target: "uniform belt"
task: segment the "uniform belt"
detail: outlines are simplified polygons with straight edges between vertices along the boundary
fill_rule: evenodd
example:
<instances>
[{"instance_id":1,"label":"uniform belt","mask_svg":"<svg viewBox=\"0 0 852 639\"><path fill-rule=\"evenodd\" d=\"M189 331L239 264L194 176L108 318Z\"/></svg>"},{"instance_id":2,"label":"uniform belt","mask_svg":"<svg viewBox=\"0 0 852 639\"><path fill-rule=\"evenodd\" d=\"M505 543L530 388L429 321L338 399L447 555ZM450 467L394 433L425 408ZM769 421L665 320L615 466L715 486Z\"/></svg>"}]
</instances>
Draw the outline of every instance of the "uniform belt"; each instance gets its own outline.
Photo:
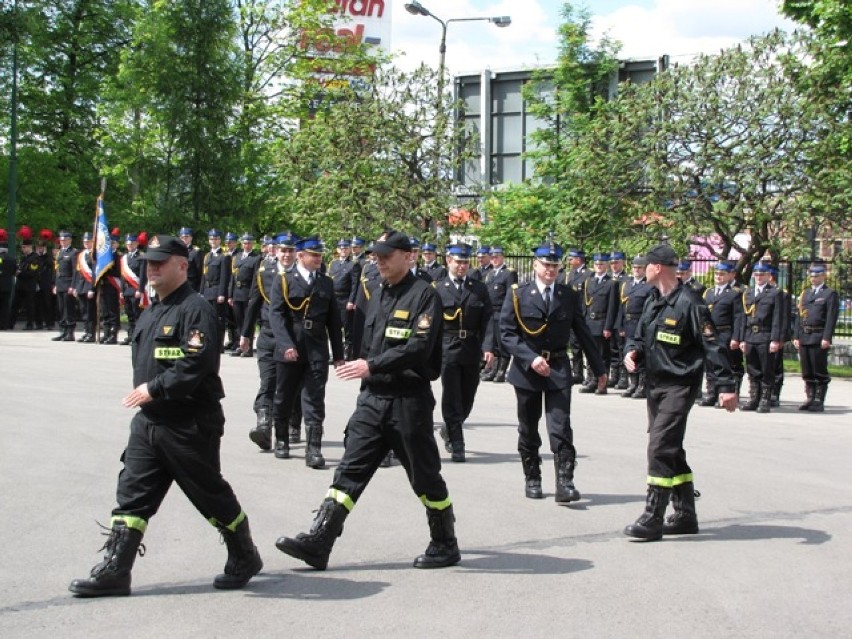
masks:
<instances>
[{"instance_id":1,"label":"uniform belt","mask_svg":"<svg viewBox=\"0 0 852 639\"><path fill-rule=\"evenodd\" d=\"M306 330L312 330L314 322L310 319L294 316L293 321L294 319L294 324L302 324Z\"/></svg>"},{"instance_id":2,"label":"uniform belt","mask_svg":"<svg viewBox=\"0 0 852 639\"><path fill-rule=\"evenodd\" d=\"M472 337L479 337L479 332L477 331L461 329L444 329L444 334L449 335L457 335L461 339Z\"/></svg>"},{"instance_id":3,"label":"uniform belt","mask_svg":"<svg viewBox=\"0 0 852 639\"><path fill-rule=\"evenodd\" d=\"M730 331L732 327L731 325L717 325L716 328L718 332L726 331Z\"/></svg>"},{"instance_id":4,"label":"uniform belt","mask_svg":"<svg viewBox=\"0 0 852 639\"><path fill-rule=\"evenodd\" d=\"M589 315L590 318L595 320L600 319L605 319L605 314L603 313L598 313L590 312Z\"/></svg>"},{"instance_id":5,"label":"uniform belt","mask_svg":"<svg viewBox=\"0 0 852 639\"><path fill-rule=\"evenodd\" d=\"M761 331L761 326L759 325L752 325L750 328L751 332L754 333L760 333Z\"/></svg>"},{"instance_id":6,"label":"uniform belt","mask_svg":"<svg viewBox=\"0 0 852 639\"><path fill-rule=\"evenodd\" d=\"M242 288L243 287L243 283L239 282L235 282L235 286L238 288Z\"/></svg>"},{"instance_id":7,"label":"uniform belt","mask_svg":"<svg viewBox=\"0 0 852 639\"><path fill-rule=\"evenodd\" d=\"M564 348L553 350L545 350L541 352L541 356L547 361L553 361L568 358L567 347L562 347Z\"/></svg>"},{"instance_id":8,"label":"uniform belt","mask_svg":"<svg viewBox=\"0 0 852 639\"><path fill-rule=\"evenodd\" d=\"M824 332L824 326L803 326L802 328L803 332L807 334Z\"/></svg>"},{"instance_id":9,"label":"uniform belt","mask_svg":"<svg viewBox=\"0 0 852 639\"><path fill-rule=\"evenodd\" d=\"M641 319L641 314L636 314L626 313L624 318L631 321Z\"/></svg>"}]
</instances>

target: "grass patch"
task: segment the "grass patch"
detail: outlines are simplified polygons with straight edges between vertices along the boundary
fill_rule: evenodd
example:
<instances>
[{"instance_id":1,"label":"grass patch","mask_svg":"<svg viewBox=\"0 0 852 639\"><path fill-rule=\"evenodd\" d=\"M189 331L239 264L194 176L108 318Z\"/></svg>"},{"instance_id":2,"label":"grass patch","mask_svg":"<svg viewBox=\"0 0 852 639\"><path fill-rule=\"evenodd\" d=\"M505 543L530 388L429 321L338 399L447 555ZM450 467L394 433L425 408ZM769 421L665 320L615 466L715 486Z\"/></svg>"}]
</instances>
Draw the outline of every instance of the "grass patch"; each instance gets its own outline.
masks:
<instances>
[{"instance_id":1,"label":"grass patch","mask_svg":"<svg viewBox=\"0 0 852 639\"><path fill-rule=\"evenodd\" d=\"M848 366L841 366L829 365L828 368L831 377L842 378L852 378L852 367ZM801 374L800 362L797 360L784 359L784 368L785 372L790 373Z\"/></svg>"}]
</instances>

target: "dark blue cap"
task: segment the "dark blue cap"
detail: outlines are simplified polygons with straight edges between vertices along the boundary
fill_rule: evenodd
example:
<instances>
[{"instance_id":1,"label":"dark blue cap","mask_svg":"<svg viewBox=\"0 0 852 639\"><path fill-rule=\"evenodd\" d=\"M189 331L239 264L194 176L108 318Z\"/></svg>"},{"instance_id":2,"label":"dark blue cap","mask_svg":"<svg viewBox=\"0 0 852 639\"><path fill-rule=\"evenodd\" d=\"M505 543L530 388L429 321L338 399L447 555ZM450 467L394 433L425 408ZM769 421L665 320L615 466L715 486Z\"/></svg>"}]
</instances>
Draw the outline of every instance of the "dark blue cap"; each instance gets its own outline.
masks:
<instances>
[{"instance_id":1,"label":"dark blue cap","mask_svg":"<svg viewBox=\"0 0 852 639\"><path fill-rule=\"evenodd\" d=\"M244 233L243 236L240 237L240 241L245 242L254 242L255 238L252 234L248 233Z\"/></svg>"},{"instance_id":2,"label":"dark blue cap","mask_svg":"<svg viewBox=\"0 0 852 639\"><path fill-rule=\"evenodd\" d=\"M758 262L754 267L753 272L756 273L770 273L771 271L769 265L762 262Z\"/></svg>"},{"instance_id":3,"label":"dark blue cap","mask_svg":"<svg viewBox=\"0 0 852 639\"><path fill-rule=\"evenodd\" d=\"M471 255L472 248L470 245L458 243L460 244L454 244L447 246L446 251L447 255L455 259L464 260L469 260Z\"/></svg>"},{"instance_id":4,"label":"dark blue cap","mask_svg":"<svg viewBox=\"0 0 852 639\"><path fill-rule=\"evenodd\" d=\"M809 269L809 274L814 275L818 275L825 274L827 271L825 264L821 263L813 263Z\"/></svg>"},{"instance_id":5,"label":"dark blue cap","mask_svg":"<svg viewBox=\"0 0 852 639\"><path fill-rule=\"evenodd\" d=\"M276 244L275 243L275 239L271 236L269 235L265 235L261 238L261 242L263 246L267 246Z\"/></svg>"},{"instance_id":6,"label":"dark blue cap","mask_svg":"<svg viewBox=\"0 0 852 639\"><path fill-rule=\"evenodd\" d=\"M686 260L681 260L678 264L676 270L683 272L691 270L692 266L691 262Z\"/></svg>"},{"instance_id":7,"label":"dark blue cap","mask_svg":"<svg viewBox=\"0 0 852 639\"><path fill-rule=\"evenodd\" d=\"M534 250L534 257L544 263L553 264L558 264L563 256L563 249L557 244L553 242L549 242L541 245Z\"/></svg>"},{"instance_id":8,"label":"dark blue cap","mask_svg":"<svg viewBox=\"0 0 852 639\"><path fill-rule=\"evenodd\" d=\"M632 261L633 266L643 266L641 267L647 266L648 262L646 257L642 255L636 255Z\"/></svg>"},{"instance_id":9,"label":"dark blue cap","mask_svg":"<svg viewBox=\"0 0 852 639\"><path fill-rule=\"evenodd\" d=\"M91 232L85 232L83 235L82 239L85 241L89 241L93 239L93 236Z\"/></svg>"},{"instance_id":10,"label":"dark blue cap","mask_svg":"<svg viewBox=\"0 0 852 639\"><path fill-rule=\"evenodd\" d=\"M609 262L610 260L610 255L607 253L595 253L593 256L593 261L598 262Z\"/></svg>"},{"instance_id":11,"label":"dark blue cap","mask_svg":"<svg viewBox=\"0 0 852 639\"><path fill-rule=\"evenodd\" d=\"M238 240L238 237L236 233L232 232L227 232L225 236L225 240L228 241L234 241Z\"/></svg>"},{"instance_id":12,"label":"dark blue cap","mask_svg":"<svg viewBox=\"0 0 852 639\"><path fill-rule=\"evenodd\" d=\"M488 255L490 252L490 246L481 245L477 248L476 253L478 255Z\"/></svg>"},{"instance_id":13,"label":"dark blue cap","mask_svg":"<svg viewBox=\"0 0 852 639\"><path fill-rule=\"evenodd\" d=\"M427 242L422 245L421 249L423 252L432 251L430 252L435 252L437 247L434 243Z\"/></svg>"},{"instance_id":14,"label":"dark blue cap","mask_svg":"<svg viewBox=\"0 0 852 639\"><path fill-rule=\"evenodd\" d=\"M59 231L58 235L60 239L68 239L73 238L73 234L68 231L63 230Z\"/></svg>"},{"instance_id":15,"label":"dark blue cap","mask_svg":"<svg viewBox=\"0 0 852 639\"><path fill-rule=\"evenodd\" d=\"M128 242L134 242L138 240L138 236L136 234L128 233L125 237L125 241Z\"/></svg>"},{"instance_id":16,"label":"dark blue cap","mask_svg":"<svg viewBox=\"0 0 852 639\"><path fill-rule=\"evenodd\" d=\"M490 247L490 254L493 255L503 255L504 253L503 247L498 245L497 245Z\"/></svg>"},{"instance_id":17,"label":"dark blue cap","mask_svg":"<svg viewBox=\"0 0 852 639\"><path fill-rule=\"evenodd\" d=\"M221 238L222 234L221 230L215 229L210 229L208 232L208 237L216 237Z\"/></svg>"},{"instance_id":18,"label":"dark blue cap","mask_svg":"<svg viewBox=\"0 0 852 639\"><path fill-rule=\"evenodd\" d=\"M351 241L351 245L354 247L361 247L365 245L366 243L365 239L360 237L354 236Z\"/></svg>"},{"instance_id":19,"label":"dark blue cap","mask_svg":"<svg viewBox=\"0 0 852 639\"><path fill-rule=\"evenodd\" d=\"M318 236L310 236L299 241L296 245L296 249L299 251L322 254L325 250L325 246Z\"/></svg>"},{"instance_id":20,"label":"dark blue cap","mask_svg":"<svg viewBox=\"0 0 852 639\"><path fill-rule=\"evenodd\" d=\"M568 256L573 258L574 257L581 258L585 259L586 254L584 253L586 252L581 249L575 249L573 248L568 250Z\"/></svg>"},{"instance_id":21,"label":"dark blue cap","mask_svg":"<svg viewBox=\"0 0 852 639\"><path fill-rule=\"evenodd\" d=\"M717 271L728 273L734 272L735 268L733 263L725 261L718 261L713 268Z\"/></svg>"},{"instance_id":22,"label":"dark blue cap","mask_svg":"<svg viewBox=\"0 0 852 639\"><path fill-rule=\"evenodd\" d=\"M620 251L613 251L611 255L611 260L625 260L626 256L624 252Z\"/></svg>"},{"instance_id":23,"label":"dark blue cap","mask_svg":"<svg viewBox=\"0 0 852 639\"><path fill-rule=\"evenodd\" d=\"M179 231L179 235L190 235L190 236L194 234L193 229L189 227L182 227Z\"/></svg>"},{"instance_id":24,"label":"dark blue cap","mask_svg":"<svg viewBox=\"0 0 852 639\"><path fill-rule=\"evenodd\" d=\"M275 239L275 243L279 246L283 246L292 248L296 247L299 241L298 237L289 230L284 232L277 235Z\"/></svg>"},{"instance_id":25,"label":"dark blue cap","mask_svg":"<svg viewBox=\"0 0 852 639\"><path fill-rule=\"evenodd\" d=\"M340 248L350 248L351 246L351 241L346 239L340 239L337 243L337 247Z\"/></svg>"},{"instance_id":26,"label":"dark blue cap","mask_svg":"<svg viewBox=\"0 0 852 639\"><path fill-rule=\"evenodd\" d=\"M417 250L421 249L420 248L420 244L418 239L414 237L409 237L409 238L410 249Z\"/></svg>"}]
</instances>

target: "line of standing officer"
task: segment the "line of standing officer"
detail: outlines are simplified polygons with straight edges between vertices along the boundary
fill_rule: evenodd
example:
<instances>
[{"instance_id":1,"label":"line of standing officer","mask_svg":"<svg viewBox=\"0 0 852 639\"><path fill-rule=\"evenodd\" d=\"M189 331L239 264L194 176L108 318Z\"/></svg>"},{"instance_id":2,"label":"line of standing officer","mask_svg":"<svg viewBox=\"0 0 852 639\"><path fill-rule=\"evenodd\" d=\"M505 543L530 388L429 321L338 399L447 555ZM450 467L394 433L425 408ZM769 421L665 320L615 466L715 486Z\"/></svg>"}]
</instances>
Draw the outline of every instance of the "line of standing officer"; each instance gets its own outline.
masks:
<instances>
[{"instance_id":1,"label":"line of standing officer","mask_svg":"<svg viewBox=\"0 0 852 639\"><path fill-rule=\"evenodd\" d=\"M82 239L83 250L78 252L76 258L76 269L72 286L74 297L78 300L81 318L84 324L84 335L77 341L84 343L93 343L97 340L95 334L96 312L96 305L94 281L94 275L95 263L92 248L93 241L91 232L85 232Z\"/></svg>"},{"instance_id":2,"label":"line of standing officer","mask_svg":"<svg viewBox=\"0 0 852 639\"><path fill-rule=\"evenodd\" d=\"M586 279L592 276L592 271L586 266L586 252L578 248L571 248L567 253L569 269L564 274L566 284L579 294L583 292ZM573 384L581 384L584 380L584 367L583 352L575 338L571 336L571 360Z\"/></svg>"},{"instance_id":3,"label":"line of standing officer","mask_svg":"<svg viewBox=\"0 0 852 639\"><path fill-rule=\"evenodd\" d=\"M628 385L628 377L622 361L624 340L617 325L612 330L610 341L611 347L611 359L609 373L608 388L614 388L618 390L625 390ZM610 274L616 285L617 293L617 298L623 284L631 278L625 270L625 263L626 257L623 251L616 250L611 253L610 260ZM621 310L620 302L616 307L617 317Z\"/></svg>"},{"instance_id":4,"label":"line of standing officer","mask_svg":"<svg viewBox=\"0 0 852 639\"><path fill-rule=\"evenodd\" d=\"M234 346L233 344L223 345L227 328L229 315L227 301L231 272L231 256L221 248L222 232L217 229L211 229L208 233L208 240L210 244L210 251L203 257L202 277L200 294L212 305L218 319L219 333L217 342L221 348L227 349Z\"/></svg>"},{"instance_id":5,"label":"line of standing officer","mask_svg":"<svg viewBox=\"0 0 852 639\"><path fill-rule=\"evenodd\" d=\"M839 313L839 301L838 294L826 285L826 266L821 263L813 263L809 269L810 285L801 294L798 304L798 311L793 344L798 349L801 365L802 377L805 383L806 401L798 407L800 411L823 412L828 385L831 380L828 370L828 355Z\"/></svg>"},{"instance_id":6,"label":"line of standing officer","mask_svg":"<svg viewBox=\"0 0 852 639\"><path fill-rule=\"evenodd\" d=\"M619 313L617 321L617 330L624 344L632 337L638 325L646 301L653 291L653 287L648 283L645 277L647 262L646 258L640 254L633 258L632 265L632 277L620 285L619 294ZM630 372L624 369L624 379L627 383L621 397L626 398L643 399L647 397L646 374L643 361L638 361L634 371Z\"/></svg>"},{"instance_id":7,"label":"line of standing officer","mask_svg":"<svg viewBox=\"0 0 852 639\"><path fill-rule=\"evenodd\" d=\"M618 310L618 284L608 272L610 257L609 253L596 253L593 257L594 273L584 280L581 296L585 311L585 319L607 372L611 370L612 352L611 348ZM598 385L594 371L587 365L584 385L579 389L579 393L594 393L599 396L607 394L606 387L602 388Z\"/></svg>"},{"instance_id":8,"label":"line of standing officer","mask_svg":"<svg viewBox=\"0 0 852 639\"><path fill-rule=\"evenodd\" d=\"M784 305L781 293L769 280L770 268L766 263L758 262L753 269L755 284L743 292L743 308L744 314L743 331L740 336L740 346L745 355L747 373L749 378L749 401L741 407L743 411L770 412L771 398L776 372L776 359L781 356L784 320L783 314Z\"/></svg>"},{"instance_id":9,"label":"line of standing officer","mask_svg":"<svg viewBox=\"0 0 852 639\"><path fill-rule=\"evenodd\" d=\"M56 259L56 272L54 290L57 298L58 320L60 334L51 339L54 341L75 341L75 331L77 314L75 297L73 287L77 263L77 249L71 246L73 235L68 231L60 230L58 234L60 247Z\"/></svg>"},{"instance_id":10,"label":"line of standing officer","mask_svg":"<svg viewBox=\"0 0 852 639\"><path fill-rule=\"evenodd\" d=\"M483 370L481 378L484 381L492 381L496 383L504 383L511 360L511 354L504 347L499 337L500 333L500 315L505 300L513 285L518 284L518 277L517 272L506 264L503 247L496 245L490 248L491 265L485 276L485 281L491 303L494 341L493 345L495 361L491 367Z\"/></svg>"},{"instance_id":11,"label":"line of standing officer","mask_svg":"<svg viewBox=\"0 0 852 639\"><path fill-rule=\"evenodd\" d=\"M190 285L196 292L201 292L202 288L202 279L204 255L201 249L192 243L194 232L192 228L188 227L182 227L179 231L179 237L188 248L188 269L187 278Z\"/></svg>"},{"instance_id":12,"label":"line of standing officer","mask_svg":"<svg viewBox=\"0 0 852 639\"><path fill-rule=\"evenodd\" d=\"M120 343L124 345L130 345L138 318L143 309L143 301L145 297L144 289L147 281L144 255L139 248L139 238L137 234L129 233L125 235L125 244L126 252L120 259L120 267L122 279L122 293L124 301L124 307L128 322L127 337Z\"/></svg>"},{"instance_id":13,"label":"line of standing officer","mask_svg":"<svg viewBox=\"0 0 852 639\"><path fill-rule=\"evenodd\" d=\"M261 257L254 247L255 237L249 233L245 233L240 239L242 248L236 252L232 259L230 287L228 297L228 303L232 309L235 326L239 336L244 336L246 310L249 303L251 290ZM244 350L236 347L241 340L238 336L231 357L253 357L254 324L249 327L250 332L248 349Z\"/></svg>"},{"instance_id":14,"label":"line of standing officer","mask_svg":"<svg viewBox=\"0 0 852 639\"><path fill-rule=\"evenodd\" d=\"M472 409L480 379L479 375L482 360L488 369L494 364L493 345L494 338L491 302L486 284L468 277L471 247L465 244L448 245L446 254L447 276L437 280L433 284L439 296L443 314L441 379L442 387L442 413L444 424L441 430L442 437L453 462L465 462L465 449L463 426Z\"/></svg>"},{"instance_id":15,"label":"line of standing officer","mask_svg":"<svg viewBox=\"0 0 852 639\"><path fill-rule=\"evenodd\" d=\"M345 358L351 360L351 339L354 304L353 295L360 273L360 266L350 258L351 246L351 240L341 238L337 243L337 249L338 255L329 266L328 275L332 279L335 296L340 315L340 322L343 329L343 338Z\"/></svg>"}]
</instances>

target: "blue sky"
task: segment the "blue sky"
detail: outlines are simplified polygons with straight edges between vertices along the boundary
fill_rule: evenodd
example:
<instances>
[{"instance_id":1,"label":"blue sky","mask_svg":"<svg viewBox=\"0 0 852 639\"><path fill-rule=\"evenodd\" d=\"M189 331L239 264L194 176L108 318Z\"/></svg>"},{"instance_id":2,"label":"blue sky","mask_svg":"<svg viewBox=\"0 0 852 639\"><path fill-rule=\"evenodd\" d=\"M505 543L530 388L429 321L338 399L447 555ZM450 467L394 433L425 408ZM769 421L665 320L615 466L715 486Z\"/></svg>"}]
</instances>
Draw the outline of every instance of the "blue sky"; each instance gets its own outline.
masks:
<instances>
[{"instance_id":1,"label":"blue sky","mask_svg":"<svg viewBox=\"0 0 852 639\"><path fill-rule=\"evenodd\" d=\"M594 34L599 35L605 31L623 43L621 58L654 58L668 53L674 61L686 62L697 53L711 53L777 27L792 29L795 25L779 16L777 0L586 0L583 4L592 12ZM562 0L420 0L425 7L442 19L481 16L511 15L512 26L501 30L486 22L452 23L448 26L446 63L452 73L479 71L485 68L496 70L551 64L555 59L558 49L557 29L561 21ZM409 15L404 8L405 0L393 0L393 50L404 54L396 63L403 68L413 68L422 62L437 66L441 29L438 23L427 17Z\"/></svg>"}]
</instances>

